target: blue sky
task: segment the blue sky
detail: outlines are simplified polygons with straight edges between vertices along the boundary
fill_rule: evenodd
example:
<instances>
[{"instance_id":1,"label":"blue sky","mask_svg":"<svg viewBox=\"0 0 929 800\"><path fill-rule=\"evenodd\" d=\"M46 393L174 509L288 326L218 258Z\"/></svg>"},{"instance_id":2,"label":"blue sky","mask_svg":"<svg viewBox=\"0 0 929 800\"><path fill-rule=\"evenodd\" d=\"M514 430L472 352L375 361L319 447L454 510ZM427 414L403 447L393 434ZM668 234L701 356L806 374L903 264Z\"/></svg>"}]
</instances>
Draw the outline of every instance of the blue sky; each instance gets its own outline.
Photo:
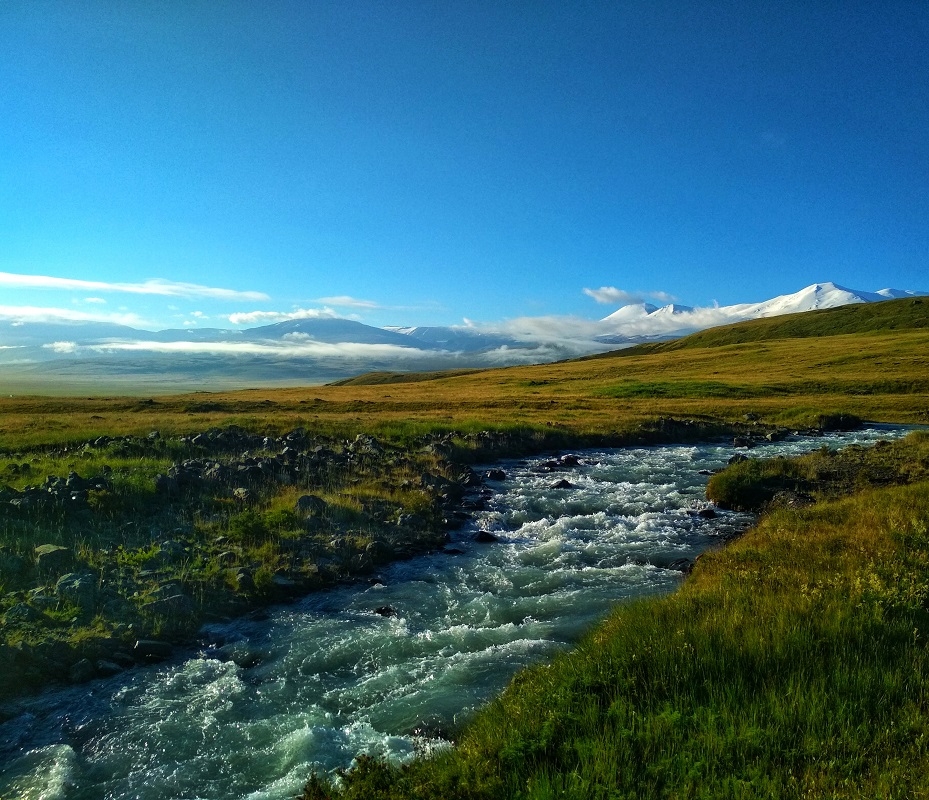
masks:
<instances>
[{"instance_id":1,"label":"blue sky","mask_svg":"<svg viewBox=\"0 0 929 800\"><path fill-rule=\"evenodd\" d=\"M374 324L456 324L552 315L601 318L619 305L594 300L602 286L659 303L671 298L696 306L758 301L827 279L856 289L929 289L929 6L924 2L359 2L23 2L0 3L0 316L54 315L123 321L140 327L227 326L273 321L288 315L339 314Z\"/></svg>"}]
</instances>

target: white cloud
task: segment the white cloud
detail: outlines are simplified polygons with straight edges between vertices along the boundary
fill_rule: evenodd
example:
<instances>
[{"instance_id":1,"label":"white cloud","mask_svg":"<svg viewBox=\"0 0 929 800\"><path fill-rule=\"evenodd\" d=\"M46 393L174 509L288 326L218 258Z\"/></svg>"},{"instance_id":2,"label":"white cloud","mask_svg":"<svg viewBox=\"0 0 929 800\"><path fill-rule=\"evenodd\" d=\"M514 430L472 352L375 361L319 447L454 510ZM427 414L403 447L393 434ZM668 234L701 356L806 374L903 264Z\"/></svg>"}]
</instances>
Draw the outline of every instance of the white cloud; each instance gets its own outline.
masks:
<instances>
[{"instance_id":1,"label":"white cloud","mask_svg":"<svg viewBox=\"0 0 929 800\"><path fill-rule=\"evenodd\" d=\"M104 305L108 302L105 299L97 297L88 297L83 299L83 302L89 304Z\"/></svg>"},{"instance_id":2,"label":"white cloud","mask_svg":"<svg viewBox=\"0 0 929 800\"><path fill-rule=\"evenodd\" d=\"M26 306L16 306L0 305L0 319L10 320L14 325L19 325L29 322L106 322L137 327L145 324L139 316L133 313L95 313L66 308Z\"/></svg>"},{"instance_id":3,"label":"white cloud","mask_svg":"<svg viewBox=\"0 0 929 800\"><path fill-rule=\"evenodd\" d=\"M583 292L601 304L617 305L621 306L644 303L646 299L656 300L663 303L673 302L676 298L668 293L661 291L637 292L630 292L614 287L605 287L597 289L584 288Z\"/></svg>"},{"instance_id":4,"label":"white cloud","mask_svg":"<svg viewBox=\"0 0 929 800\"><path fill-rule=\"evenodd\" d=\"M75 353L78 348L77 342L65 341L59 341L48 344L41 345L44 349L50 349L56 353L61 354L66 354Z\"/></svg>"},{"instance_id":5,"label":"white cloud","mask_svg":"<svg viewBox=\"0 0 929 800\"><path fill-rule=\"evenodd\" d=\"M382 309L381 305L374 301L355 298L346 295L319 298L314 302L340 307L346 307L368 309Z\"/></svg>"},{"instance_id":6,"label":"white cloud","mask_svg":"<svg viewBox=\"0 0 929 800\"><path fill-rule=\"evenodd\" d=\"M241 291L222 288L208 287L196 284L155 279L139 283L127 283L92 281L57 277L0 272L0 286L19 288L36 288L87 291L119 292L135 294L183 297L203 297L228 300L270 300L267 294L253 291Z\"/></svg>"},{"instance_id":7,"label":"white cloud","mask_svg":"<svg viewBox=\"0 0 929 800\"><path fill-rule=\"evenodd\" d=\"M332 343L299 340L283 342L267 340L260 342L159 342L130 340L89 346L83 349L104 353L125 352L145 352L175 354L242 355L278 357L385 358L408 359L431 354L418 348L384 344L351 343Z\"/></svg>"},{"instance_id":8,"label":"white cloud","mask_svg":"<svg viewBox=\"0 0 929 800\"><path fill-rule=\"evenodd\" d=\"M337 318L336 312L329 308L322 309L299 309L289 312L267 311L259 311L235 313L228 316L229 321L234 324L272 323L300 319Z\"/></svg>"},{"instance_id":9,"label":"white cloud","mask_svg":"<svg viewBox=\"0 0 929 800\"><path fill-rule=\"evenodd\" d=\"M568 342L585 342L595 346L594 337L605 332L601 322L574 316L553 316L522 317L487 326L476 326L479 331L483 332L504 334L521 341L532 342L544 342L554 344L562 344Z\"/></svg>"},{"instance_id":10,"label":"white cloud","mask_svg":"<svg viewBox=\"0 0 929 800\"><path fill-rule=\"evenodd\" d=\"M635 294L613 287L601 287L598 289L592 289L586 288L582 291L597 302L602 304L621 305L637 304L643 302L642 296Z\"/></svg>"}]
</instances>

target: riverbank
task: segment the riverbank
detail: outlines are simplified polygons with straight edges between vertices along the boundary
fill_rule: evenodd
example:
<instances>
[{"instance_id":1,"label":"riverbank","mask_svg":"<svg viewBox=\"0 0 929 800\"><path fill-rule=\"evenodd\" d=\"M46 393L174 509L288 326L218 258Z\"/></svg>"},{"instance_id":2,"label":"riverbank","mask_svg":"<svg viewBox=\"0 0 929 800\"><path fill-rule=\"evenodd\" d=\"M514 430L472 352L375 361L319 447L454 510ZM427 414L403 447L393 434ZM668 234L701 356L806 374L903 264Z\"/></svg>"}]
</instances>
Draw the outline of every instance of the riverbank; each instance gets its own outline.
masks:
<instances>
[{"instance_id":1,"label":"riverbank","mask_svg":"<svg viewBox=\"0 0 929 800\"><path fill-rule=\"evenodd\" d=\"M145 436L106 436L60 445L25 446L0 456L0 509L3 640L0 644L0 698L7 699L57 683L78 683L169 657L174 646L192 643L203 623L230 619L368 575L389 562L442 548L448 534L467 520L474 501L461 501L485 482L469 464L552 450L560 446L628 445L729 435L745 446L781 434L752 420L739 425L661 418L626 435L572 436L545 429L434 433L400 442L361 433L349 440L313 435L299 428L274 436L233 426L172 436L154 430Z\"/></svg>"},{"instance_id":2,"label":"riverbank","mask_svg":"<svg viewBox=\"0 0 929 800\"><path fill-rule=\"evenodd\" d=\"M703 555L682 588L670 596L622 606L574 650L545 665L526 670L467 727L454 751L398 768L364 757L345 775L339 793L317 778L308 785L303 798L463 798L750 797L915 797L929 792L929 667L927 599L929 595L929 434L915 433L904 442L878 448L865 459L853 453L843 464L868 463L872 470L848 495L800 505L779 504L750 532L723 549ZM887 473L874 473L873 466L886 455ZM890 473L906 485L886 485Z\"/></svg>"}]
</instances>

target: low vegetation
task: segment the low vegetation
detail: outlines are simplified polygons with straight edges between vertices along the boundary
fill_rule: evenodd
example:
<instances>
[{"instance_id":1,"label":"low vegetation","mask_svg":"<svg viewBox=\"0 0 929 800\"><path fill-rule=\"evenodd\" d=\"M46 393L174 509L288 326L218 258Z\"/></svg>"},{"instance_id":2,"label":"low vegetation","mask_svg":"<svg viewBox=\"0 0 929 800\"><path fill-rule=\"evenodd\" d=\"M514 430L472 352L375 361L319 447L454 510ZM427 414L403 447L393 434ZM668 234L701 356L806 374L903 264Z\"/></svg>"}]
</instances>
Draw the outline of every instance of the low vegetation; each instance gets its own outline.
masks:
<instances>
[{"instance_id":1,"label":"low vegetation","mask_svg":"<svg viewBox=\"0 0 929 800\"><path fill-rule=\"evenodd\" d=\"M544 450L736 437L744 444L791 430L839 427L861 420L929 424L929 303L901 300L730 326L684 339L559 364L413 376L396 373L363 376L341 385L151 397L0 397L0 693L9 695L56 680L77 681L165 653L161 643L187 639L203 620L227 617L373 569L378 562L441 546L446 525L455 523L455 498L474 478L467 464ZM467 729L452 753L400 769L364 758L342 781L344 797L494 798L507 797L910 797L928 793L926 761L929 514L926 438L914 437L904 445L836 454L824 450L796 463L747 461L714 478L710 494L722 505L769 508L764 523L738 543L702 558L684 589L672 597L623 607L574 652L525 673ZM306 798L330 797L329 783L316 779L306 789ZM156 638L134 653L136 641Z\"/></svg>"},{"instance_id":2,"label":"low vegetation","mask_svg":"<svg viewBox=\"0 0 929 800\"><path fill-rule=\"evenodd\" d=\"M844 479L825 488L826 499L804 508L776 508L742 539L700 559L685 586L673 595L622 606L573 651L548 664L526 670L465 729L455 750L399 768L363 756L334 791L324 779L313 779L304 792L304 800L331 798L580 798L919 797L929 792L929 486L922 470L929 438L925 433L869 453L837 457L846 465ZM919 464L915 482L874 488L881 463L890 475L908 474L905 464ZM810 459L800 459L798 473L810 475Z\"/></svg>"}]
</instances>

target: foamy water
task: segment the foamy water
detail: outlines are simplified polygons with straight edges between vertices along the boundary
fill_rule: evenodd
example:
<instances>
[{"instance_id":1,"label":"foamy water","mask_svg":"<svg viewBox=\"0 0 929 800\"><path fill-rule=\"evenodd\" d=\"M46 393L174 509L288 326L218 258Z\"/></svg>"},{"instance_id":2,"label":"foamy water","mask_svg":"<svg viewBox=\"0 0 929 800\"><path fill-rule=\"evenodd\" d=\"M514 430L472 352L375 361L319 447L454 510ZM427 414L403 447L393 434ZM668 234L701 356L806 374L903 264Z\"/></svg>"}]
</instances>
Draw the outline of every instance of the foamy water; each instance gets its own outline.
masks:
<instances>
[{"instance_id":1,"label":"foamy water","mask_svg":"<svg viewBox=\"0 0 929 800\"><path fill-rule=\"evenodd\" d=\"M169 662L73 688L53 691L14 706L15 716L0 727L0 798L107 800L292 798L313 772L347 767L359 753L381 754L399 761L449 745L446 736L504 687L518 668L545 659L571 644L619 600L673 590L683 578L672 562L693 557L751 523L750 515L726 513L704 520L694 512L704 504L705 471L721 467L734 452L731 447L706 445L581 452L581 465L549 474L538 471L544 458L501 464L507 474L472 523L454 535L450 547L464 552L425 556L384 569L377 580L316 594L297 604L273 609L266 620L209 627L202 633L206 644L231 645L247 655L248 668L217 659L208 645ZM765 445L752 451L753 456L787 455L816 448L898 437L906 432L887 428ZM478 529L494 533L498 543L479 544L471 540ZM395 614L386 617L374 611L388 606ZM563 478L571 488L552 489Z\"/></svg>"}]
</instances>

